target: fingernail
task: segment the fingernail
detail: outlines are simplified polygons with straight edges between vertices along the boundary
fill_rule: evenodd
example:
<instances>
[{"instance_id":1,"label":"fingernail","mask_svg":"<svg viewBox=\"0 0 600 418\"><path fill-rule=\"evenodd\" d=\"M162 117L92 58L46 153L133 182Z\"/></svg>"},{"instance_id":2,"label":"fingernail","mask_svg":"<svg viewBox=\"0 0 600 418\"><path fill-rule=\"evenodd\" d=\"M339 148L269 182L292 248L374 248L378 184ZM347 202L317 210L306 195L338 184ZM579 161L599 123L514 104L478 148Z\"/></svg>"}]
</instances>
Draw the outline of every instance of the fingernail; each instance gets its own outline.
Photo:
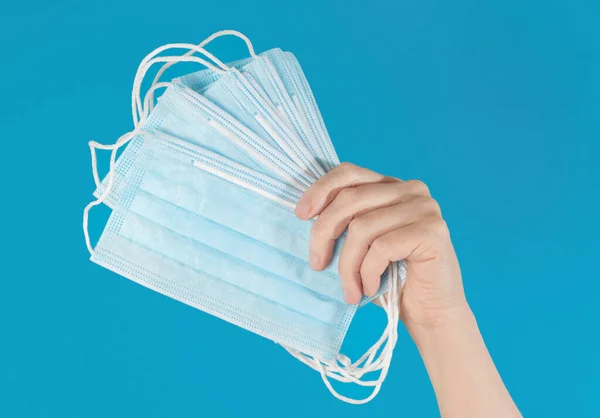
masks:
<instances>
[{"instance_id":1,"label":"fingernail","mask_svg":"<svg viewBox=\"0 0 600 418\"><path fill-rule=\"evenodd\" d=\"M309 264L312 269L318 269L320 265L320 258L317 254L312 251L310 251L309 256Z\"/></svg>"},{"instance_id":2,"label":"fingernail","mask_svg":"<svg viewBox=\"0 0 600 418\"><path fill-rule=\"evenodd\" d=\"M310 211L310 207L309 202L303 199L301 199L298 203L295 209L297 215L301 217L308 217Z\"/></svg>"}]
</instances>

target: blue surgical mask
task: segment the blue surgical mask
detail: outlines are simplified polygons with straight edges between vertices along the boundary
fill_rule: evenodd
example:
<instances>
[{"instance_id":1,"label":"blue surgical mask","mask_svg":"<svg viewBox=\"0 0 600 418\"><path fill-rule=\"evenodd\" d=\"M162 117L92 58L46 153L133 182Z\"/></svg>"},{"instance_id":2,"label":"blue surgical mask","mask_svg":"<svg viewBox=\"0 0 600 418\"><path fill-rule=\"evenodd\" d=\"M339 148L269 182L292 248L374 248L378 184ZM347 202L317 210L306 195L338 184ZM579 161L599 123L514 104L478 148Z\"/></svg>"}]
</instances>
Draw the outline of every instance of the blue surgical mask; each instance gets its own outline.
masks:
<instances>
[{"instance_id":1,"label":"blue surgical mask","mask_svg":"<svg viewBox=\"0 0 600 418\"><path fill-rule=\"evenodd\" d=\"M275 177L283 180L296 187L303 188L311 184L316 178L304 168L299 166L274 144L265 140L265 136L260 136L243 124L229 113L223 110L201 95L182 85L176 83L171 85L160 99L157 108L158 112L153 112L144 125L150 129L158 129L166 133L184 138L194 136L201 139L202 146L206 141L202 131L209 130L214 139L212 143L219 143L221 148L214 148L219 153L229 158L235 146L235 158L231 158L249 167L259 166L261 171L270 173ZM214 89L221 88L226 89L237 82L223 75L219 80L212 85ZM169 123L174 114L182 117L174 123ZM161 106L164 96L168 102ZM176 109L183 109L184 115ZM251 159L254 163L249 163L247 159Z\"/></svg>"},{"instance_id":2,"label":"blue surgical mask","mask_svg":"<svg viewBox=\"0 0 600 418\"><path fill-rule=\"evenodd\" d=\"M272 49L262 53L254 58L235 61L226 65L238 69L251 80L256 80L256 84L260 85L270 101L276 107L283 119L287 121L294 131L315 157L321 166L327 171L339 164L339 159L326 129L320 112L306 78L297 60L293 54L276 49ZM178 81L196 91L203 93L220 77L219 73L208 68L200 71L180 77Z\"/></svg>"},{"instance_id":3,"label":"blue surgical mask","mask_svg":"<svg viewBox=\"0 0 600 418\"><path fill-rule=\"evenodd\" d=\"M155 130L202 146L233 161L278 179L299 190L305 190L315 179L300 168L282 152L236 120L217 106L190 89L178 83L174 83L169 85L150 115L140 125L141 129ZM116 186L120 181L121 174L118 170L115 174ZM99 179L96 186L101 187Z\"/></svg>"},{"instance_id":4,"label":"blue surgical mask","mask_svg":"<svg viewBox=\"0 0 600 418\"><path fill-rule=\"evenodd\" d=\"M269 263L278 259L278 255L267 255L269 250L276 248L278 253L290 254L308 267L308 238L313 221L301 221L293 214L295 206L302 193L294 188L225 158L208 150L194 146L185 141L157 132L147 132L142 136L136 137L116 163L114 171L120 175L120 183L113 185L107 197L113 209L123 206L124 195L129 195L139 187L141 191L163 199L158 203L186 201L192 203L182 204L184 209L189 211L191 207L200 206L214 215L209 220L228 226L245 236L250 236L267 246L267 253L257 256L250 251L239 252L241 257L258 258L258 262ZM311 269L309 275L318 285L319 289L339 301L344 301L338 273L339 249L345 238L344 233L336 245L330 265L323 271L328 277L324 277ZM206 189L190 177L208 173L226 183L216 182L211 189ZM359 303L359 307L379 296L387 289L387 273L383 278L380 290L374 297L364 299ZM283 209L277 211L277 216L260 205L275 204ZM250 197L233 197L241 188L249 192ZM182 219L183 215L169 212L165 217ZM278 223L270 230L264 225L273 219ZM152 209L152 204L143 204L141 210ZM178 182L181 178L181 183L188 184L189 189L183 189ZM289 263L284 262L281 268L289 270ZM156 192L146 190L153 187L160 189ZM209 231L210 227L202 226L202 230ZM263 270L272 271L269 267L263 266ZM155 215L145 217L154 220ZM167 218L167 223L176 220ZM246 226L231 226L238 223ZM103 193L103 187L96 192ZM193 187L200 189L194 193ZM199 223L203 220L193 219ZM203 212L200 216L208 216Z\"/></svg>"},{"instance_id":5,"label":"blue surgical mask","mask_svg":"<svg viewBox=\"0 0 600 418\"><path fill-rule=\"evenodd\" d=\"M318 162L319 166L328 170L332 167L311 129L304 113L299 109L297 104L289 93L297 90L291 89L290 74L282 69L278 70L273 64L269 56L275 53L275 49L263 53L252 59L246 59L233 62L226 65L238 69L247 78L257 91L264 93L266 101L270 102L283 121L287 123L294 133L302 142ZM221 75L209 69L196 72L180 77L178 81L194 90L204 94Z\"/></svg>"},{"instance_id":6,"label":"blue surgical mask","mask_svg":"<svg viewBox=\"0 0 600 418\"><path fill-rule=\"evenodd\" d=\"M262 137L279 147L281 151L287 155L300 167L316 178L326 173L310 151L296 134L281 114L268 99L268 95L257 81L259 71L255 72L255 77L248 77L235 68L231 68L227 72L203 91L202 95L233 116ZM257 58L250 65L255 65L261 58Z\"/></svg>"},{"instance_id":7,"label":"blue surgical mask","mask_svg":"<svg viewBox=\"0 0 600 418\"><path fill-rule=\"evenodd\" d=\"M398 307L398 287L403 281L405 273L403 263L392 264L382 279L382 292L387 288L389 297L380 299L388 316L388 324L382 338L355 364L338 352L357 307L344 302L337 267L343 237L338 241L332 264L324 272L315 272L307 265L308 240L311 223L296 219L293 209L301 194L296 187L190 142L168 136L152 127L152 113L136 130L123 136L112 147L91 143L92 148L111 149L111 169L105 184L98 189L98 199L87 206L84 212L84 230L93 261L148 287L277 342L302 362L320 372L324 382L336 397L350 403L366 403L376 395L387 372L397 337ZM110 202L114 210L96 247L92 248L87 231L89 209L103 202ZM370 397L357 401L337 394L329 382L329 378L375 388ZM360 378L371 371L382 371L377 381L366 381ZM128 148L115 163L117 149L130 141ZM279 163L266 160L266 165ZM182 123L194 122L185 118Z\"/></svg>"},{"instance_id":8,"label":"blue surgical mask","mask_svg":"<svg viewBox=\"0 0 600 418\"><path fill-rule=\"evenodd\" d=\"M341 164L327 130L314 96L307 79L297 59L292 53L284 52L280 49L273 49L265 52L270 59L277 70L279 74L285 74L282 79L299 112L304 116L310 130L311 135L316 139L316 146L320 148L320 153L329 169Z\"/></svg>"},{"instance_id":9,"label":"blue surgical mask","mask_svg":"<svg viewBox=\"0 0 600 418\"><path fill-rule=\"evenodd\" d=\"M137 282L156 289L164 289L168 295L294 349L325 358L334 358L357 307L344 303L338 276L330 269L323 273L312 271L307 261L310 224L297 219L291 211L280 205L281 194L260 185L263 191L273 197L268 199L226 181L195 166L207 159L170 147L168 143L149 140L151 135L145 134L137 159L123 162L132 172L131 180L116 203L107 226L94 251L92 260ZM216 168L223 175L221 167Z\"/></svg>"},{"instance_id":10,"label":"blue surgical mask","mask_svg":"<svg viewBox=\"0 0 600 418\"><path fill-rule=\"evenodd\" d=\"M283 113L269 100L269 96L265 88L272 92L275 85L278 92L274 97L279 97L286 92L282 83L273 67L267 65L266 60L254 55L247 65L255 70L242 74L234 67L229 67L203 49L204 54L209 56L217 63L217 67L209 65L214 74L205 79L210 83L204 88L196 90L200 95L219 107L240 122L287 155L302 169L316 178L324 174L324 170L304 143L297 135ZM260 81L266 83L261 86ZM183 48L183 43L178 45Z\"/></svg>"},{"instance_id":11,"label":"blue surgical mask","mask_svg":"<svg viewBox=\"0 0 600 418\"><path fill-rule=\"evenodd\" d=\"M327 376L359 382L364 370L351 364L339 351L348 327L358 307L344 302L337 266L343 238L338 241L331 265L322 272L313 271L308 264L308 244L311 222L300 221L292 212L300 194L293 188L183 141L160 134L147 132L136 137L128 149L136 150L120 157L116 167L123 175L122 187L112 190L113 212L98 243L92 251L92 261L145 286L279 343L299 359ZM382 278L383 288L395 289L402 266L394 264ZM396 337L391 323L386 330ZM373 362L377 349L368 355Z\"/></svg>"}]
</instances>

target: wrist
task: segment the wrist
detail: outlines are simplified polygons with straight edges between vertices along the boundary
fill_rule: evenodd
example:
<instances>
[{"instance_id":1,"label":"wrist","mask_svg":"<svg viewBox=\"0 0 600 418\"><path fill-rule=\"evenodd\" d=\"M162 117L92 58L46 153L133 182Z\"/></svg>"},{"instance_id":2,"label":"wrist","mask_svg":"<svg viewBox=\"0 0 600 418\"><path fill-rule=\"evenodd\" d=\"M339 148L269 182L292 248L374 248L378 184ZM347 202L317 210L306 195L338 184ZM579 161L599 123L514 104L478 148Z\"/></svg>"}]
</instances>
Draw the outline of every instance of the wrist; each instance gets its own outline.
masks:
<instances>
[{"instance_id":1,"label":"wrist","mask_svg":"<svg viewBox=\"0 0 600 418\"><path fill-rule=\"evenodd\" d=\"M404 320L405 326L419 349L420 349L430 341L434 341L467 328L477 327L475 317L467 302L465 302L444 310L433 315L426 321L411 321L409 318Z\"/></svg>"}]
</instances>

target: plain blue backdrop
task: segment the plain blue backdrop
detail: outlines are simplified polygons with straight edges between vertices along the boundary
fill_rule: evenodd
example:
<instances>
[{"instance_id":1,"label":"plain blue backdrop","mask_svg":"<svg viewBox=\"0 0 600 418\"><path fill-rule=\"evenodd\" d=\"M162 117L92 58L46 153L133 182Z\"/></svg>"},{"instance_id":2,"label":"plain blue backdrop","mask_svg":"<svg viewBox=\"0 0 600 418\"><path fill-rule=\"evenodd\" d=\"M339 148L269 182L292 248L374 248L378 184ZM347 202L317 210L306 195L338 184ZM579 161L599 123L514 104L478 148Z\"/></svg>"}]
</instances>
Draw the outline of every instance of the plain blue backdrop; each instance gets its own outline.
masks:
<instances>
[{"instance_id":1,"label":"plain blue backdrop","mask_svg":"<svg viewBox=\"0 0 600 418\"><path fill-rule=\"evenodd\" d=\"M276 46L296 53L310 81L341 159L390 175L425 180L442 206L461 262L467 294L492 355L508 387L524 414L531 417L600 417L599 232L600 3L565 0L480 2L476 0L312 1L30 1L4 0L0 5L0 135L2 144L0 334L0 416L5 417L395 417L437 417L436 401L420 357L406 333L402 330L391 369L380 395L367 406L349 406L332 398L316 373L296 361L275 344L143 288L89 262L81 229L82 208L91 198L93 187L87 141L94 139L107 144L131 129L130 94L134 73L143 55L168 42L198 42L219 29L239 29L251 38L259 52ZM358 315L345 344L345 350L356 354L380 334L385 319L377 308L367 308ZM223 38L210 48L224 60L245 57L242 42ZM103 213L92 218L94 237L99 236Z\"/></svg>"}]
</instances>

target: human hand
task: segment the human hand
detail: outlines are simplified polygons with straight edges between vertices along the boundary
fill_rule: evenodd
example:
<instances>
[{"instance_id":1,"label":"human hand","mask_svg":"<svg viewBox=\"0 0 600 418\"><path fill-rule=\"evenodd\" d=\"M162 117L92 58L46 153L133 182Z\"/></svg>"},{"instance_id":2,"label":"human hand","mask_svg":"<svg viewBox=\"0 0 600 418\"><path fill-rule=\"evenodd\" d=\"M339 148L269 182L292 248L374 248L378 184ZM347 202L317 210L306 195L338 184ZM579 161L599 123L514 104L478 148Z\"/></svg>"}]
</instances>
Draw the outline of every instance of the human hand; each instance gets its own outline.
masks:
<instances>
[{"instance_id":1,"label":"human hand","mask_svg":"<svg viewBox=\"0 0 600 418\"><path fill-rule=\"evenodd\" d=\"M374 296L380 285L380 278L390 262L405 260L407 265L407 280L400 299L400 309L401 317L407 328L433 326L457 312L468 310L462 284L460 269L450 238L449 231L436 201L432 198L426 185L419 181L400 181L348 163L343 163L315 182L303 195L296 208L296 215L301 219L306 220L318 216L311 230L310 245L310 266L318 271L324 269L331 260L336 239L347 229L347 236L341 251L339 262L339 271L346 301L352 304L358 303L363 295Z\"/></svg>"}]
</instances>

